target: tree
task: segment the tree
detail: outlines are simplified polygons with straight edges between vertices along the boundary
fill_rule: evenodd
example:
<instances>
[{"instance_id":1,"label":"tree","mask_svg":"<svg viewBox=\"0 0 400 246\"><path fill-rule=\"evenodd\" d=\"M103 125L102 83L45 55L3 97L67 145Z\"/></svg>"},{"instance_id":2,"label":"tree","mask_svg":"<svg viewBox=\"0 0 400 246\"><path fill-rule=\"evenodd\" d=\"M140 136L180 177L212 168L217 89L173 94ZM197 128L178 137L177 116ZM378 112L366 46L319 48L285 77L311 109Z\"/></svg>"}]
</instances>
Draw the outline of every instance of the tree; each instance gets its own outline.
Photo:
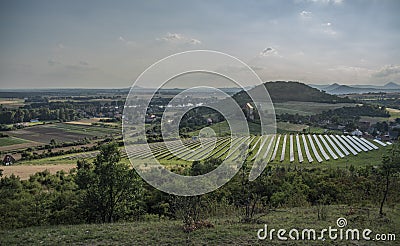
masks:
<instances>
[{"instance_id":1,"label":"tree","mask_svg":"<svg viewBox=\"0 0 400 246\"><path fill-rule=\"evenodd\" d=\"M102 147L93 164L89 165L85 162L80 162L78 167L77 182L80 187L85 190L83 206L86 214L88 222L95 222L100 221L104 223L110 223L117 220L138 215L141 211L141 204L143 193L142 183L139 177L134 170L129 168L127 164L120 163L120 154L117 143L110 143ZM83 182L86 178L87 182Z\"/></svg>"},{"instance_id":2,"label":"tree","mask_svg":"<svg viewBox=\"0 0 400 246\"><path fill-rule=\"evenodd\" d=\"M400 172L400 143L395 143L397 144L394 144L391 150L389 155L383 157L381 168L382 175L384 176L385 182L384 194L381 201L379 214L382 216L384 215L383 210L383 206L385 201L386 201L389 190L391 177L395 175L396 173Z\"/></svg>"}]
</instances>

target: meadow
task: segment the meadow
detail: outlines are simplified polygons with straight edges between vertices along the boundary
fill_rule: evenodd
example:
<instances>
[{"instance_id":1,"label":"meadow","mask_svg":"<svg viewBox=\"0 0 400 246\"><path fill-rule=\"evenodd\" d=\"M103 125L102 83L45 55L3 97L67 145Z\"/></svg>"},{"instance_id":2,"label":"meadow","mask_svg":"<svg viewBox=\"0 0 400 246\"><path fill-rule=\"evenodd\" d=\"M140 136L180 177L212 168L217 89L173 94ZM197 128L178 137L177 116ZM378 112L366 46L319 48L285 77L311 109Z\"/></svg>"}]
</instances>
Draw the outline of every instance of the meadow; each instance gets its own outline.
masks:
<instances>
[{"instance_id":1,"label":"meadow","mask_svg":"<svg viewBox=\"0 0 400 246\"><path fill-rule=\"evenodd\" d=\"M83 125L60 123L55 123L53 124L43 124L7 132L8 135L19 138L27 140L34 141L42 143L47 144L53 139L60 142L70 142L79 140L85 138L102 137L120 134L121 130L118 128L87 125Z\"/></svg>"},{"instance_id":2,"label":"meadow","mask_svg":"<svg viewBox=\"0 0 400 246\"><path fill-rule=\"evenodd\" d=\"M239 223L240 210L232 209L230 213L217 215L208 220L213 224L213 228L205 228L188 233L182 230L181 222L177 220L160 219L156 216L148 216L141 221L119 223L103 224L62 225L34 227L0 231L0 244L5 245L18 244L22 242L26 245L147 245L397 245L396 241L379 242L375 240L369 241L362 240L358 241L330 240L326 235L326 240L280 241L275 234L272 241L268 239L262 240L257 239L257 231L267 224L269 229L284 229L288 231L294 228L300 230L310 228L320 231L331 226L337 229L336 222L341 216L349 222L346 228L361 230L367 228L372 230L371 236L377 233L395 234L398 238L400 223L400 206L391 208L388 218L379 218L377 207L371 206L357 207L345 205L332 205L324 207L327 214L325 219L318 219L318 207L300 207L281 209L274 209L260 217L256 223ZM392 223L387 223L388 219ZM318 232L317 237L321 235Z\"/></svg>"}]
</instances>

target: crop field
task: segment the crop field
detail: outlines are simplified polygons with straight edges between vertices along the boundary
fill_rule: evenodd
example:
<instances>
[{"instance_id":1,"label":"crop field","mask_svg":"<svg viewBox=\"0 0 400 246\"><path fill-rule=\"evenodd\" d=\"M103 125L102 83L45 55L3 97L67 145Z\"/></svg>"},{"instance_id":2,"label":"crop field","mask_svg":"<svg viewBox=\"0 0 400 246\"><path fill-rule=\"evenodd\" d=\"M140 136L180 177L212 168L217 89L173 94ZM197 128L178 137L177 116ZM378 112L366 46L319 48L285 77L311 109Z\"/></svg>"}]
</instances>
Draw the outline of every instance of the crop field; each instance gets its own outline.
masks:
<instances>
[{"instance_id":1,"label":"crop field","mask_svg":"<svg viewBox=\"0 0 400 246\"><path fill-rule=\"evenodd\" d=\"M101 122L102 119L106 120L107 119L112 119L110 118L90 118L88 119L81 119L81 120L65 122L65 124L77 125L90 126L94 123L100 123L106 125L113 125L117 126L121 124L117 123L111 122Z\"/></svg>"},{"instance_id":2,"label":"crop field","mask_svg":"<svg viewBox=\"0 0 400 246\"><path fill-rule=\"evenodd\" d=\"M333 104L327 103L305 102L298 102L288 101L290 102L278 103L274 103L275 110L276 114L282 114L286 113L290 114L309 115L317 114L328 110L335 109L343 107L353 107L357 105L353 103L341 103Z\"/></svg>"},{"instance_id":3,"label":"crop field","mask_svg":"<svg viewBox=\"0 0 400 246\"><path fill-rule=\"evenodd\" d=\"M278 132L301 132L305 129L308 129L309 127L309 126L301 124L296 124L285 122L277 122L277 128Z\"/></svg>"},{"instance_id":4,"label":"crop field","mask_svg":"<svg viewBox=\"0 0 400 246\"><path fill-rule=\"evenodd\" d=\"M9 176L12 174L16 175L14 176L18 176L23 180L25 180L35 173L40 172L47 170L51 173L53 174L57 172L62 170L66 172L69 172L69 170L76 167L76 164L64 164L54 165L49 164L45 165L20 165L2 166L1 168L3 171L3 175L5 176Z\"/></svg>"},{"instance_id":5,"label":"crop field","mask_svg":"<svg viewBox=\"0 0 400 246\"><path fill-rule=\"evenodd\" d=\"M20 138L12 137L2 137L4 138L0 138L0 147L13 145L27 143L25 142L30 142L28 141Z\"/></svg>"},{"instance_id":6,"label":"crop field","mask_svg":"<svg viewBox=\"0 0 400 246\"><path fill-rule=\"evenodd\" d=\"M389 120L393 121L394 120L397 118L400 118L400 111L399 109L387 108L385 109L390 113L390 117Z\"/></svg>"},{"instance_id":7,"label":"crop field","mask_svg":"<svg viewBox=\"0 0 400 246\"><path fill-rule=\"evenodd\" d=\"M9 132L8 135L22 139L27 140L34 141L47 144L53 139L64 142L75 141L82 139L86 137L90 138L93 137L104 137L106 136L120 134L120 129L116 128L101 127L95 126L90 126L74 125L62 123L58 123L54 124L50 124L34 126Z\"/></svg>"},{"instance_id":8,"label":"crop field","mask_svg":"<svg viewBox=\"0 0 400 246\"><path fill-rule=\"evenodd\" d=\"M24 106L24 99L14 98L0 98L0 105L3 105L9 108L17 108L23 106Z\"/></svg>"}]
</instances>

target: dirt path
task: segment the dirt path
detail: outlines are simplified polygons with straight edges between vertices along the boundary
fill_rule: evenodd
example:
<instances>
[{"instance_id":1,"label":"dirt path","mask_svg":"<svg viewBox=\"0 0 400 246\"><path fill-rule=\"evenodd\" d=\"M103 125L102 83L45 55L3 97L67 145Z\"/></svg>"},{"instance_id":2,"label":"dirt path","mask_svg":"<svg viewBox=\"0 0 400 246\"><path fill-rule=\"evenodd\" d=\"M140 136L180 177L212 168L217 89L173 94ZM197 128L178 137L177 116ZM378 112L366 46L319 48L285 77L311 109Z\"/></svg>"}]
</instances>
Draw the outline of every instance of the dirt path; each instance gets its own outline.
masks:
<instances>
[{"instance_id":1,"label":"dirt path","mask_svg":"<svg viewBox=\"0 0 400 246\"><path fill-rule=\"evenodd\" d=\"M55 173L58 171L63 170L67 172L71 169L76 167L76 164L61 164L59 165L22 165L0 166L0 169L3 169L3 176L9 176L13 174L20 177L23 181L24 180L28 179L30 175L32 175L37 172L43 171L47 169L51 173Z\"/></svg>"}]
</instances>

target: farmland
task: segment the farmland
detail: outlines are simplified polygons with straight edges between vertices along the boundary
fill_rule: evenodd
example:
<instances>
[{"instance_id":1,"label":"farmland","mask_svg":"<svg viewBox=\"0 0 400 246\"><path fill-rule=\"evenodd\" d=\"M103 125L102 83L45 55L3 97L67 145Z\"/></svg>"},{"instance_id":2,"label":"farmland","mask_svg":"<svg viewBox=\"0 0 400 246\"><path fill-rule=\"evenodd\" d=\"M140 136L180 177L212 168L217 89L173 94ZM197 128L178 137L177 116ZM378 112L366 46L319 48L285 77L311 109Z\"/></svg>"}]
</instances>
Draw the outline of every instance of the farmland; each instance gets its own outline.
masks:
<instances>
[{"instance_id":1,"label":"farmland","mask_svg":"<svg viewBox=\"0 0 400 246\"><path fill-rule=\"evenodd\" d=\"M2 137L0 140L0 147L9 146L13 145L26 143L28 142L30 142L23 139L14 137Z\"/></svg>"},{"instance_id":2,"label":"farmland","mask_svg":"<svg viewBox=\"0 0 400 246\"><path fill-rule=\"evenodd\" d=\"M100 137L115 135L120 133L120 130L117 128L110 128L94 126L80 125L60 123L53 124L49 124L34 126L30 127L9 132L8 134L12 136L27 140L34 141L46 144L50 142L52 138L57 141L65 142L69 142L74 141L85 138Z\"/></svg>"},{"instance_id":3,"label":"farmland","mask_svg":"<svg viewBox=\"0 0 400 246\"><path fill-rule=\"evenodd\" d=\"M353 107L357 104L353 103L326 103L310 102L306 102L290 101L288 102L280 102L274 103L274 106L276 114L283 114L287 113L289 114L310 115L317 114L327 110L340 108L345 107Z\"/></svg>"}]
</instances>

